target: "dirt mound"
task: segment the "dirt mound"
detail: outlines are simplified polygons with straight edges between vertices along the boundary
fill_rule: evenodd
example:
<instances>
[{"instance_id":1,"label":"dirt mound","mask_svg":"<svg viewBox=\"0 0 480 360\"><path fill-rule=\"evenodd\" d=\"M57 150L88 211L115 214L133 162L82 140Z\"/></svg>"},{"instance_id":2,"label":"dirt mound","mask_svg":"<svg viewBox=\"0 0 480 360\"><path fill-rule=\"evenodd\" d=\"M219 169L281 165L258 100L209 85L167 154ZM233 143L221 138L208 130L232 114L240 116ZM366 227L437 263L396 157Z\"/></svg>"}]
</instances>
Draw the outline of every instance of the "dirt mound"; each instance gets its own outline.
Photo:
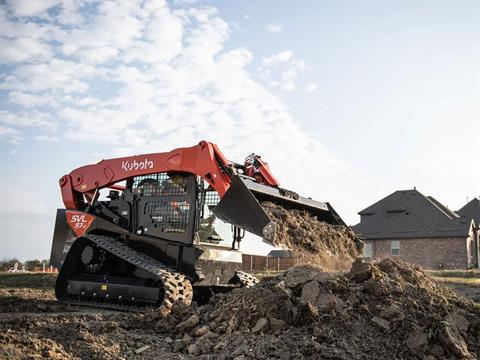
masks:
<instances>
[{"instance_id":1,"label":"dirt mound","mask_svg":"<svg viewBox=\"0 0 480 360\"><path fill-rule=\"evenodd\" d=\"M142 314L122 313L89 308L72 307L67 313L61 305L48 307L45 311L14 313L10 307L0 313L0 358L25 359L45 358L60 359L179 359L317 359L477 359L480 354L480 309L451 291L437 284L421 269L402 262L386 259L372 264L356 260L348 273L336 274L319 267L308 265L293 268L275 277L265 278L254 288L239 288L230 293L214 295L206 305L175 306L171 315L165 317L153 311ZM49 288L50 294L44 300L36 299L35 306L49 304L54 292ZM25 294L25 302L34 293Z\"/></svg>"},{"instance_id":2,"label":"dirt mound","mask_svg":"<svg viewBox=\"0 0 480 360\"><path fill-rule=\"evenodd\" d=\"M177 305L169 317L160 319L155 313L145 314L144 324L173 337L172 351L187 353L191 355L211 354L220 359L270 358L363 359L391 358L396 359L476 359L480 354L480 310L469 301L459 298L451 291L437 284L422 270L402 262L387 259L371 264L356 260L348 274L336 276L317 267L307 266L293 268L276 277L265 279L256 287L238 289L228 294L220 294L213 297L207 305L186 307Z\"/></svg>"},{"instance_id":3,"label":"dirt mound","mask_svg":"<svg viewBox=\"0 0 480 360\"><path fill-rule=\"evenodd\" d=\"M363 244L357 237L352 230L345 226L339 225L331 225L318 219L305 210L288 210L278 205L268 202L262 202L263 208L270 217L277 225L277 230L274 244L280 247L289 249L293 251L301 263L308 264L318 264L334 270L348 270L355 259L363 250Z\"/></svg>"}]
</instances>

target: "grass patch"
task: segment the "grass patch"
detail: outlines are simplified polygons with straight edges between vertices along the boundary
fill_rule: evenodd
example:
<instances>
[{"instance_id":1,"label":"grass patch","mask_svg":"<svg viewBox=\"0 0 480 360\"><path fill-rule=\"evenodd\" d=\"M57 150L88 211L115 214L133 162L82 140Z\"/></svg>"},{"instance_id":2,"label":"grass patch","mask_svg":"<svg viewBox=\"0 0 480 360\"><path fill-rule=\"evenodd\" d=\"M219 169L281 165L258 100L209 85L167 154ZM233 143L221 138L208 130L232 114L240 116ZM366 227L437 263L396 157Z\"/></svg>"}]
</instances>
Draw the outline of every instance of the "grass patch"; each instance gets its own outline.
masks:
<instances>
[{"instance_id":1,"label":"grass patch","mask_svg":"<svg viewBox=\"0 0 480 360\"><path fill-rule=\"evenodd\" d=\"M476 278L480 279L480 269L471 269L469 270L427 270L427 273L434 277L438 277L457 278Z\"/></svg>"},{"instance_id":2,"label":"grass patch","mask_svg":"<svg viewBox=\"0 0 480 360\"><path fill-rule=\"evenodd\" d=\"M435 280L441 283L456 284L457 284L470 287L476 287L480 288L480 278L473 278L453 277L433 277Z\"/></svg>"},{"instance_id":3,"label":"grass patch","mask_svg":"<svg viewBox=\"0 0 480 360\"><path fill-rule=\"evenodd\" d=\"M0 273L0 288L35 288L44 289L53 288L56 280L57 274L39 273Z\"/></svg>"}]
</instances>

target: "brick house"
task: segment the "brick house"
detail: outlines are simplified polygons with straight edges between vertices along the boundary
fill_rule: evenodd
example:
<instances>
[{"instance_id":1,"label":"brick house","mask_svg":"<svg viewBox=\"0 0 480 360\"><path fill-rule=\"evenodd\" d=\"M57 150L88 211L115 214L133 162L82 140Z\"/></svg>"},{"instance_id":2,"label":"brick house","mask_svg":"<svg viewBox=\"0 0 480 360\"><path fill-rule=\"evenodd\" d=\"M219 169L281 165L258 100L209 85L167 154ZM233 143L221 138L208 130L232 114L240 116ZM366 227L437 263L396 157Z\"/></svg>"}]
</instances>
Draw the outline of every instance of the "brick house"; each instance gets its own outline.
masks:
<instances>
[{"instance_id":1,"label":"brick house","mask_svg":"<svg viewBox=\"0 0 480 360\"><path fill-rule=\"evenodd\" d=\"M476 238L474 221L463 218L430 196L425 196L415 189L409 190L397 191L359 212L361 219L360 223L351 228L365 241L364 258L372 258L397 257L405 261L416 264L428 269L462 269L474 267L478 267L478 250L476 255L474 249L478 249L478 237ZM477 248L471 245L476 242Z\"/></svg>"}]
</instances>

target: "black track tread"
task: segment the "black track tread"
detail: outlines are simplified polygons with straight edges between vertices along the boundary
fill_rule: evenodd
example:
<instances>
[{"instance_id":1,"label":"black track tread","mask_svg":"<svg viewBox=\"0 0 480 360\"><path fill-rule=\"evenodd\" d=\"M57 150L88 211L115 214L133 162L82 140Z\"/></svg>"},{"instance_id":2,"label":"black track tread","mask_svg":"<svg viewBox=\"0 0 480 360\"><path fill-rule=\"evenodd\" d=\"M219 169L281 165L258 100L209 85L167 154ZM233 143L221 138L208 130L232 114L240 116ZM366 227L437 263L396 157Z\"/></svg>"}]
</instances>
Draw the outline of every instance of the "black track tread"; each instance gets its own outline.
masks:
<instances>
[{"instance_id":1,"label":"black track tread","mask_svg":"<svg viewBox=\"0 0 480 360\"><path fill-rule=\"evenodd\" d=\"M89 234L82 236L108 252L137 267L154 275L164 286L164 298L159 310L169 312L175 302L182 302L188 305L191 303L193 296L192 286L189 280L182 274L167 266L161 262L146 255L132 248L120 241L114 238L106 236ZM110 301L106 302L99 302L87 300L79 300L70 298L58 299L71 304L80 305L84 305L126 311L144 311L146 306L132 306L114 303Z\"/></svg>"}]
</instances>

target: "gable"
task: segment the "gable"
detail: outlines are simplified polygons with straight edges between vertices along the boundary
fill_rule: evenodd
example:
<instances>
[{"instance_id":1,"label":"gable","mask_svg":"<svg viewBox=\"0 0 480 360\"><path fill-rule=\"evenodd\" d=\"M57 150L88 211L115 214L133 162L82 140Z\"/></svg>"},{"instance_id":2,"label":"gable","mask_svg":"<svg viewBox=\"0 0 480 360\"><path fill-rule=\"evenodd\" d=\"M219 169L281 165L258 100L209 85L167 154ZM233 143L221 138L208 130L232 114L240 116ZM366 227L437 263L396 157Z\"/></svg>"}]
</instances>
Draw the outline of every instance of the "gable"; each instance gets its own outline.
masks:
<instances>
[{"instance_id":1,"label":"gable","mask_svg":"<svg viewBox=\"0 0 480 360\"><path fill-rule=\"evenodd\" d=\"M438 201L431 197L427 197L416 190L404 190L395 192L358 213L361 217L360 223L352 227L357 234L366 239L383 238L447 237L464 237L468 236L469 228L470 224Z\"/></svg>"},{"instance_id":2,"label":"gable","mask_svg":"<svg viewBox=\"0 0 480 360\"><path fill-rule=\"evenodd\" d=\"M469 220L474 220L476 226L480 226L480 201L478 198L474 198L463 207L459 210L457 212L460 216L468 221Z\"/></svg>"}]
</instances>

